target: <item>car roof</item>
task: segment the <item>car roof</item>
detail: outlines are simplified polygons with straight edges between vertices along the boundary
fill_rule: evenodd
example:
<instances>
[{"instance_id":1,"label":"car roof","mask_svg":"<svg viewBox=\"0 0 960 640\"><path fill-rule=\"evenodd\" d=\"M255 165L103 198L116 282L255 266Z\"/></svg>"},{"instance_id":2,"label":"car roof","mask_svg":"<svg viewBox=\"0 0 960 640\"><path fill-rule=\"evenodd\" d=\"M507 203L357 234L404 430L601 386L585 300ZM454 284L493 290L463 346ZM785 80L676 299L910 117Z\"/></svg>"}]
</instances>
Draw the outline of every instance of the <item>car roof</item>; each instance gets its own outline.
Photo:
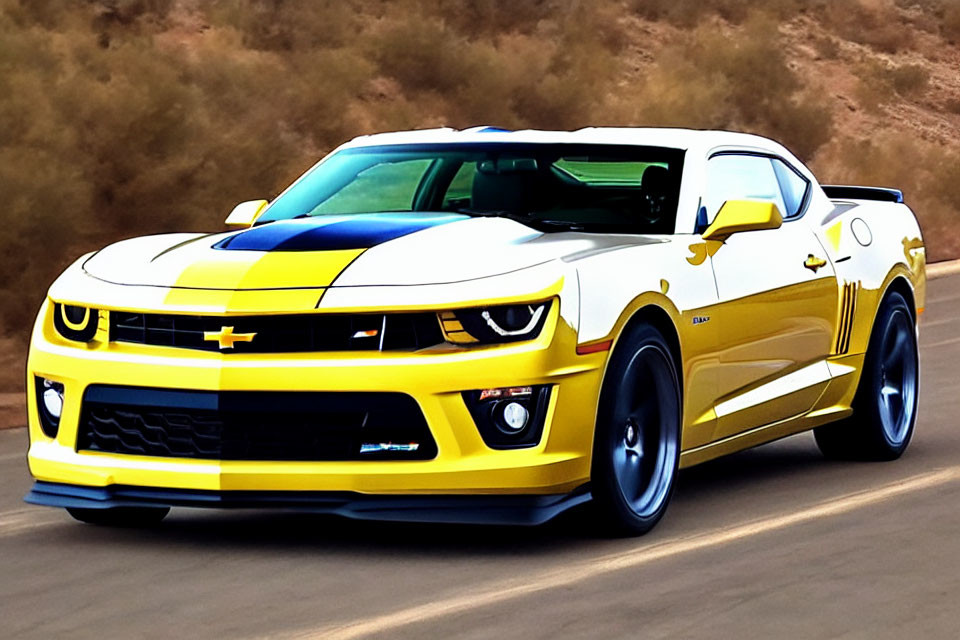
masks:
<instances>
[{"instance_id":1,"label":"car roof","mask_svg":"<svg viewBox=\"0 0 960 640\"><path fill-rule=\"evenodd\" d=\"M461 130L450 128L443 128L382 133L360 136L345 144L342 148L406 144L485 143L597 144L639 145L672 148L684 150L729 147L753 148L779 151L782 147L769 139L750 134L719 130L702 130L678 128L616 127L590 127L571 131L525 130L512 131L490 126L480 126Z\"/></svg>"}]
</instances>

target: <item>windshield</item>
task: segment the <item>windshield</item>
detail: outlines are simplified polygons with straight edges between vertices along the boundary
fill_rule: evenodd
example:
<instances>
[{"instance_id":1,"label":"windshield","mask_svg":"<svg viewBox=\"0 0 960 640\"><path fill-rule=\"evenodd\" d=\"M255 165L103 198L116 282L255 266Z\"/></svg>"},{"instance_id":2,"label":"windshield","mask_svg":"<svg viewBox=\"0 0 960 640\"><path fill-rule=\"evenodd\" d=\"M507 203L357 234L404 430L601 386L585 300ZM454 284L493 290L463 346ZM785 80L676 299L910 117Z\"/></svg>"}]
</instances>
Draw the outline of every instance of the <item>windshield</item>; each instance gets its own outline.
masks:
<instances>
[{"instance_id":1,"label":"windshield","mask_svg":"<svg viewBox=\"0 0 960 640\"><path fill-rule=\"evenodd\" d=\"M354 148L337 152L316 167L273 202L256 224L279 220L323 215L392 212L455 212L473 216L499 216L516 218L537 228L594 230L635 233L673 233L679 192L683 155L681 150L639 146L522 144L485 143L477 144L406 145Z\"/></svg>"}]
</instances>

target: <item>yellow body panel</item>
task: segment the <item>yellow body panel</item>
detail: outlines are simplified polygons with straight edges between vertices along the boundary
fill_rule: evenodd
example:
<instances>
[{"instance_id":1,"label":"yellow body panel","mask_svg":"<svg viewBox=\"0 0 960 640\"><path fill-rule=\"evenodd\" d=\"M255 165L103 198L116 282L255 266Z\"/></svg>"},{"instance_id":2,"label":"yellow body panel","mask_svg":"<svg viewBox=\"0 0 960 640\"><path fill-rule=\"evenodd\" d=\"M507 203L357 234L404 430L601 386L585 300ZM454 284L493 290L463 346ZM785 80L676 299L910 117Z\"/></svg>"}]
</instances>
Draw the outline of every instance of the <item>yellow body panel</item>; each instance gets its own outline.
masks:
<instances>
[{"instance_id":1,"label":"yellow body panel","mask_svg":"<svg viewBox=\"0 0 960 640\"><path fill-rule=\"evenodd\" d=\"M306 287L317 289L329 286L347 265L363 253L363 249L304 252L279 252L223 251L211 259L198 261L186 268L178 278L171 293L171 304L175 304L178 288L227 290L234 291L266 289L274 288L283 275L284 280L289 281L292 274L301 274L300 281L290 282L287 288Z\"/></svg>"}]
</instances>

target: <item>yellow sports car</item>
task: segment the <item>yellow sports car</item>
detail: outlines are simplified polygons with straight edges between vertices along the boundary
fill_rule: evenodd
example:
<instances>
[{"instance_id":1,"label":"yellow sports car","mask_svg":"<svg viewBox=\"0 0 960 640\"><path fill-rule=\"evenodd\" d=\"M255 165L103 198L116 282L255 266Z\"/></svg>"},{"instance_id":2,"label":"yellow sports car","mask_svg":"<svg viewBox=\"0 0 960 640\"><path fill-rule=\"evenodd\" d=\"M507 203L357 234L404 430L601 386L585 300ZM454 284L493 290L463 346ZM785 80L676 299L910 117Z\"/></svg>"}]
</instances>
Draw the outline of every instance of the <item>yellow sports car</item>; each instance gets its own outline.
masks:
<instances>
[{"instance_id":1,"label":"yellow sports car","mask_svg":"<svg viewBox=\"0 0 960 640\"><path fill-rule=\"evenodd\" d=\"M811 428L826 456L895 459L909 443L918 411L917 321L925 298L925 253L918 224L896 189L820 186L809 170L780 144L749 134L673 129L586 129L572 132L510 131L485 127L382 134L358 138L333 151L273 201L242 202L227 218L228 232L155 235L127 240L80 258L52 286L35 324L28 363L29 465L36 482L26 501L63 508L85 522L124 525L156 523L174 506L296 508L362 518L535 524L588 500L611 531L636 535L652 528L669 504L678 469Z\"/></svg>"}]
</instances>

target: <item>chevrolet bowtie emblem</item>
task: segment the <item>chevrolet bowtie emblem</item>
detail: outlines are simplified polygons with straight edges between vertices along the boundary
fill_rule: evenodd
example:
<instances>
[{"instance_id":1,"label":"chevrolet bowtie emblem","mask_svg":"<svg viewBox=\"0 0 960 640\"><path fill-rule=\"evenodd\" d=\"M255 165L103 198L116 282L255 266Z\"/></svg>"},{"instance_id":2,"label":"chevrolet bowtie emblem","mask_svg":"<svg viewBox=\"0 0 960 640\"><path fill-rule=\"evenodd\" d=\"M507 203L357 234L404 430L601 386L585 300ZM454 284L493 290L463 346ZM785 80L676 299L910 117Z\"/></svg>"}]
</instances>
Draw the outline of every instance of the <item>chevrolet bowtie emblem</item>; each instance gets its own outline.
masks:
<instances>
[{"instance_id":1,"label":"chevrolet bowtie emblem","mask_svg":"<svg viewBox=\"0 0 960 640\"><path fill-rule=\"evenodd\" d=\"M236 342L251 342L257 334L255 333L234 333L234 327L230 326L223 326L219 332L204 332L204 341L217 341L220 349L232 349Z\"/></svg>"}]
</instances>

